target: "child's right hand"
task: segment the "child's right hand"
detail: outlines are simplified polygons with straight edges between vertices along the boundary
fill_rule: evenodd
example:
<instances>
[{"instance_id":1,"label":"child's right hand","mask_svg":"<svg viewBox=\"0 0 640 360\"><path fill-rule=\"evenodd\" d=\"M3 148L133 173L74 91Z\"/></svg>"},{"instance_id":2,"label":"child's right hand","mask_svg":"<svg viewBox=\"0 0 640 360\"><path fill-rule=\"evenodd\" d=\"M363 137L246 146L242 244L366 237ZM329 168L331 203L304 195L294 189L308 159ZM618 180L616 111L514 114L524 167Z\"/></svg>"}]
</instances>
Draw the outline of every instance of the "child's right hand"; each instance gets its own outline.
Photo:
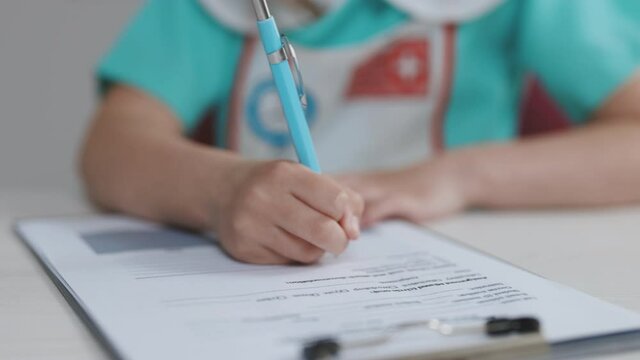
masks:
<instances>
[{"instance_id":1,"label":"child's right hand","mask_svg":"<svg viewBox=\"0 0 640 360\"><path fill-rule=\"evenodd\" d=\"M218 215L216 227L221 244L230 255L241 261L260 264L311 263L316 262L327 252L338 255L344 251L349 241L359 237L360 229L359 223L364 209L364 202L359 195L326 176L316 174L301 165L284 161L262 162L251 162L242 160L234 170L226 189Z\"/></svg>"}]
</instances>

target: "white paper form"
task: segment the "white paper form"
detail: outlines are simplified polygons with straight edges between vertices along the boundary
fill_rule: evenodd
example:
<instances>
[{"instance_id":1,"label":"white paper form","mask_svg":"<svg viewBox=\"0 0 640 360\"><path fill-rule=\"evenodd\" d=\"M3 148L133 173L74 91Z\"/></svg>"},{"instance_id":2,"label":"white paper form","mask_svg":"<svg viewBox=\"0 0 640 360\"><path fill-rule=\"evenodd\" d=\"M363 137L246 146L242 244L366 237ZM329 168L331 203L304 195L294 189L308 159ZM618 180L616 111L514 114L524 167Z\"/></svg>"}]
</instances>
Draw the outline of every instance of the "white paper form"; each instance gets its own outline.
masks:
<instances>
[{"instance_id":1,"label":"white paper form","mask_svg":"<svg viewBox=\"0 0 640 360\"><path fill-rule=\"evenodd\" d=\"M395 222L382 225L366 232L340 257L326 256L319 264L311 266L260 266L237 263L230 259L209 239L122 217L88 217L79 219L63 219L22 222L18 229L37 255L63 284L120 357L127 359L298 359L304 340L331 335L347 339L375 335L391 326L408 321L435 319L455 320L494 316L536 316L541 320L545 337L550 343L640 329L639 315L554 283L411 225ZM490 341L481 335L443 336L427 329L402 333L384 346L347 352L344 358L381 358L447 349Z\"/></svg>"}]
</instances>

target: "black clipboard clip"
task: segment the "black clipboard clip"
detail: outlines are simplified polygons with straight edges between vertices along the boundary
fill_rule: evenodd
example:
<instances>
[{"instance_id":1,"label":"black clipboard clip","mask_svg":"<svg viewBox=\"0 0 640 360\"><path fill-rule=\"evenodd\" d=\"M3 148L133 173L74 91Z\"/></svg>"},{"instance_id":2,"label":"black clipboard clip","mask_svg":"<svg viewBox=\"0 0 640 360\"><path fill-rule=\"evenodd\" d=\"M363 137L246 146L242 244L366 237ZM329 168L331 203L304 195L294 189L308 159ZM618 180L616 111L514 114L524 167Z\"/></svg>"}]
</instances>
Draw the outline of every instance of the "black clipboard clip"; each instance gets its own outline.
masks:
<instances>
[{"instance_id":1,"label":"black clipboard clip","mask_svg":"<svg viewBox=\"0 0 640 360\"><path fill-rule=\"evenodd\" d=\"M305 360L328 360L339 359L344 352L354 349L374 348L391 341L394 336L405 330L420 328L427 328L444 336L451 336L475 333L484 334L491 338L503 338L499 341L492 341L482 345L477 345L430 353L418 354L402 356L401 359L446 360L481 359L503 359L506 353L509 359L518 356L536 355L548 352L549 348L541 333L540 321L532 317L521 317L519 318L489 318L482 321L466 324L454 324L435 319L420 321L400 323L388 329L379 335L355 341L346 341L332 337L319 338L305 343L303 347L301 357Z\"/></svg>"}]
</instances>

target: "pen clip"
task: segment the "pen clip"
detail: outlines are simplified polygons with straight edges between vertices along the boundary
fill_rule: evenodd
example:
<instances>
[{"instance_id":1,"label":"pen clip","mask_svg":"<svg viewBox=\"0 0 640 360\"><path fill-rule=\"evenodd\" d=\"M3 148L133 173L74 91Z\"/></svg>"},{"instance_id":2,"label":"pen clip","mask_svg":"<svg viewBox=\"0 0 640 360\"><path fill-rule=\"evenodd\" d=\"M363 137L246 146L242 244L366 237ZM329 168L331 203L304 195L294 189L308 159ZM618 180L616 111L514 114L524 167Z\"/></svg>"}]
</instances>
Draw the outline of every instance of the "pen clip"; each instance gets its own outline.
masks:
<instances>
[{"instance_id":1,"label":"pen clip","mask_svg":"<svg viewBox=\"0 0 640 360\"><path fill-rule=\"evenodd\" d=\"M302 107L306 110L308 105L302 74L300 68L299 62L295 51L293 46L289 40L285 35L281 35L281 39L283 47L285 53L292 71L296 85L296 86Z\"/></svg>"}]
</instances>

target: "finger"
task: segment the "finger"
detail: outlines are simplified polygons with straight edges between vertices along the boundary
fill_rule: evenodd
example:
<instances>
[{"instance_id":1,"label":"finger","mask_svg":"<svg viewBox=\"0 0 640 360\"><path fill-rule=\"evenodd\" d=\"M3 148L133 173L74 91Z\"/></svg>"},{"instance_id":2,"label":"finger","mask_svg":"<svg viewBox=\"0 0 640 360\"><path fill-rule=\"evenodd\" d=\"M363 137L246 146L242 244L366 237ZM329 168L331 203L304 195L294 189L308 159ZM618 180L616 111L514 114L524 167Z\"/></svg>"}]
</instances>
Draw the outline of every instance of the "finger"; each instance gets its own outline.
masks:
<instances>
[{"instance_id":1,"label":"finger","mask_svg":"<svg viewBox=\"0 0 640 360\"><path fill-rule=\"evenodd\" d=\"M362 195L357 192L352 190L353 189L347 189L349 196L349 200L350 207L353 211L353 215L357 217L362 217L365 207L365 200Z\"/></svg>"},{"instance_id":2,"label":"finger","mask_svg":"<svg viewBox=\"0 0 640 360\"><path fill-rule=\"evenodd\" d=\"M327 177L316 174L307 169L297 173L294 180L291 185L291 191L294 196L311 207L331 218L338 221L344 217L349 201L349 195L345 188L344 188L335 181Z\"/></svg>"},{"instance_id":3,"label":"finger","mask_svg":"<svg viewBox=\"0 0 640 360\"><path fill-rule=\"evenodd\" d=\"M352 214L350 210L348 210L346 215L341 219L339 223L345 232L349 240L355 240L359 238L360 234L360 218Z\"/></svg>"},{"instance_id":4,"label":"finger","mask_svg":"<svg viewBox=\"0 0 640 360\"><path fill-rule=\"evenodd\" d=\"M259 265L281 265L290 264L292 260L266 247L259 245L242 245L240 246L233 247L226 249L226 250L233 258L241 262Z\"/></svg>"},{"instance_id":5,"label":"finger","mask_svg":"<svg viewBox=\"0 0 640 360\"><path fill-rule=\"evenodd\" d=\"M397 197L393 197L389 196L375 202L368 203L362 221L364 227L369 227L383 220L394 218L401 218L406 220L413 221L414 217L412 212L413 206L410 200Z\"/></svg>"},{"instance_id":6,"label":"finger","mask_svg":"<svg viewBox=\"0 0 640 360\"><path fill-rule=\"evenodd\" d=\"M273 234L265 245L270 249L279 254L298 263L309 264L317 262L325 253L325 251L299 237L296 236L279 227L274 227Z\"/></svg>"},{"instance_id":7,"label":"finger","mask_svg":"<svg viewBox=\"0 0 640 360\"><path fill-rule=\"evenodd\" d=\"M293 196L288 197L290 198L284 200L274 215L274 222L283 229L292 234L314 245L319 248L336 255L342 253L346 247L348 242L348 238L346 233L337 221L310 207L305 203Z\"/></svg>"},{"instance_id":8,"label":"finger","mask_svg":"<svg viewBox=\"0 0 640 360\"><path fill-rule=\"evenodd\" d=\"M352 190L348 189L349 199L349 204L345 215L340 221L340 225L342 226L350 240L356 240L360 235L360 221L362 217L364 209L365 203L363 198L357 193Z\"/></svg>"}]
</instances>

